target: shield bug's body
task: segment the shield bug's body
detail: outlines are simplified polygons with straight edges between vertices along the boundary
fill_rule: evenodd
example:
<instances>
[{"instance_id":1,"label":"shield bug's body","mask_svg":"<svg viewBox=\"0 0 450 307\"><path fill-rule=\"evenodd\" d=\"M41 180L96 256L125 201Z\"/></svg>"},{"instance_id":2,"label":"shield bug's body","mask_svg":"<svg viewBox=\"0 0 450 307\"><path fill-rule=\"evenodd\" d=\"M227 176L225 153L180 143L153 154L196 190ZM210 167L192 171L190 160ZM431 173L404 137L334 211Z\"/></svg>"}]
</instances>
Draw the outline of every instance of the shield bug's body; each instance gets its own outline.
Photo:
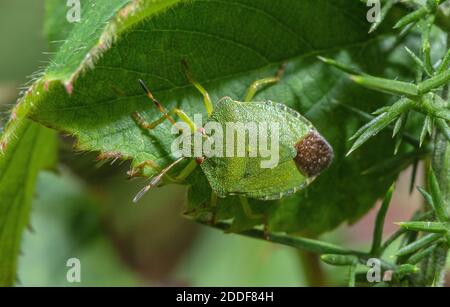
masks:
<instances>
[{"instance_id":1,"label":"shield bug's body","mask_svg":"<svg viewBox=\"0 0 450 307\"><path fill-rule=\"evenodd\" d=\"M252 101L255 94L260 87L278 82L284 69L280 69L275 77L259 80L253 83L249 89L243 102L235 101L228 97L222 98L216 105L214 110L210 97L204 88L194 80L185 64L186 75L190 82L202 93L208 116L206 123L201 127L196 127L195 123L181 110L177 109L167 112L153 96L144 83L140 81L146 93L163 115L160 119L152 123L146 123L141 114L135 113L134 117L137 123L144 129L153 129L165 120L169 120L172 124L177 125L171 114L177 115L189 128L190 134L201 133L205 139L212 137L209 133L208 125L212 123L223 132L219 137L225 143L231 140L226 146L226 150L215 156L202 155L193 157L182 156L163 170L136 196L135 201L151 188L158 185L162 178L176 165L185 159L192 158L190 162L175 179L182 181L188 177L199 164L206 176L214 194L220 197L225 197L231 195L240 195L244 205L248 198L263 200L275 200L294 193L305 187L322 171L329 166L333 158L333 149L308 120L296 111L282 104L269 101L257 102ZM265 166L268 157L261 152L269 148L276 149L276 162ZM243 138L236 137L236 127L246 130ZM263 130L258 128L259 123L266 123L272 126L272 130L265 126ZM234 147L243 147L244 154L238 155ZM238 124L232 130L227 126L231 123ZM140 166L152 166L151 161ZM233 154L229 155L230 143ZM256 146L261 150L252 148ZM264 131L265 135L261 137Z\"/></svg>"}]
</instances>

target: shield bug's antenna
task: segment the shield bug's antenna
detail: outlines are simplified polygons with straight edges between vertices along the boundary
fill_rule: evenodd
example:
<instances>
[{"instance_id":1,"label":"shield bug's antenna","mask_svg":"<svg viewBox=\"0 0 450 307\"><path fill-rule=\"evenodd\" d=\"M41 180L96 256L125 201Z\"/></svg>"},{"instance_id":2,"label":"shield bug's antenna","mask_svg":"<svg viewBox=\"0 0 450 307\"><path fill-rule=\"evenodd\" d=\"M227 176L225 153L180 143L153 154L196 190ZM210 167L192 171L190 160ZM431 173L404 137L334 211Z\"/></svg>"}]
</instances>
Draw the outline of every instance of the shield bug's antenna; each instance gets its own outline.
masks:
<instances>
[{"instance_id":1,"label":"shield bug's antenna","mask_svg":"<svg viewBox=\"0 0 450 307\"><path fill-rule=\"evenodd\" d=\"M159 184L161 180L169 171L183 160L185 159L185 157L181 157L162 170L159 174L151 179L150 183L146 186L137 194L133 200L134 203L137 203L151 188L155 187Z\"/></svg>"},{"instance_id":2,"label":"shield bug's antenna","mask_svg":"<svg viewBox=\"0 0 450 307\"><path fill-rule=\"evenodd\" d=\"M163 115L166 119L170 121L173 125L175 125L175 121L164 108L162 105L153 95L142 79L139 79L139 82L142 88L146 93L148 98L152 101L157 108Z\"/></svg>"}]
</instances>

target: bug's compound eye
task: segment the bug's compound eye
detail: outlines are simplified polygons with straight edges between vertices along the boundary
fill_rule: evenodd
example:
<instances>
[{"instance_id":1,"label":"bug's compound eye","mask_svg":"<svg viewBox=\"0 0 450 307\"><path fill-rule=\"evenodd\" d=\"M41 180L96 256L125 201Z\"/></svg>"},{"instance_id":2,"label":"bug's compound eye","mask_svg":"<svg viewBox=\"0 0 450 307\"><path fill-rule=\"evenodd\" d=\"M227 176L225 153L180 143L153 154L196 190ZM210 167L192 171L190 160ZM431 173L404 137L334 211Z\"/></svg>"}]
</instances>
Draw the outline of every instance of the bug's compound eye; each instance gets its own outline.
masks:
<instances>
[{"instance_id":1,"label":"bug's compound eye","mask_svg":"<svg viewBox=\"0 0 450 307\"><path fill-rule=\"evenodd\" d=\"M296 157L294 159L299 170L305 175L309 177L314 177L320 173L330 165L333 159L334 155L333 150L329 143L316 131L312 131L305 137L298 142L295 146L297 153Z\"/></svg>"}]
</instances>

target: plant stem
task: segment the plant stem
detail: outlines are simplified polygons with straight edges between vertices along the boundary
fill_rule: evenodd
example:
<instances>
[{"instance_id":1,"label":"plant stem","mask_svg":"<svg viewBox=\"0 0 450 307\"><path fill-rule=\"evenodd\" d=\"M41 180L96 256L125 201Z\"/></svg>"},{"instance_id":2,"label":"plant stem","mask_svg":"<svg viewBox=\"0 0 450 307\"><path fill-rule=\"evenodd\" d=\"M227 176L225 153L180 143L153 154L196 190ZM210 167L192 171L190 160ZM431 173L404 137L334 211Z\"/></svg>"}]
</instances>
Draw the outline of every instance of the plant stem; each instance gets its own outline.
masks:
<instances>
[{"instance_id":1,"label":"plant stem","mask_svg":"<svg viewBox=\"0 0 450 307\"><path fill-rule=\"evenodd\" d=\"M254 229L247 230L237 233L237 234L253 238L265 240L271 242L293 247L305 251L320 254L328 254L351 255L366 255L363 253L351 250L332 244L317 240L275 233L268 233L262 230ZM226 231L230 228L230 223L220 222L212 225L206 222L200 221L196 221L202 224Z\"/></svg>"},{"instance_id":2,"label":"plant stem","mask_svg":"<svg viewBox=\"0 0 450 307\"><path fill-rule=\"evenodd\" d=\"M317 240L304 238L285 234L269 233L265 231L257 229L248 230L236 233L237 234L249 237L263 240L296 248L296 249L321 255L325 254L344 255L352 255L357 257L360 264L366 265L367 261L374 256L365 253L348 249L329 243ZM200 220L196 220L198 223L222 230L227 231L230 227L230 223L221 222L213 224ZM396 268L394 264L381 260L380 260L382 268L386 270L392 270Z\"/></svg>"},{"instance_id":3,"label":"plant stem","mask_svg":"<svg viewBox=\"0 0 450 307\"><path fill-rule=\"evenodd\" d=\"M383 201L376 218L375 226L371 251L370 254L374 256L380 256L382 249L382 239L384 227L384 222L391 200L394 189L394 183L389 189Z\"/></svg>"}]
</instances>

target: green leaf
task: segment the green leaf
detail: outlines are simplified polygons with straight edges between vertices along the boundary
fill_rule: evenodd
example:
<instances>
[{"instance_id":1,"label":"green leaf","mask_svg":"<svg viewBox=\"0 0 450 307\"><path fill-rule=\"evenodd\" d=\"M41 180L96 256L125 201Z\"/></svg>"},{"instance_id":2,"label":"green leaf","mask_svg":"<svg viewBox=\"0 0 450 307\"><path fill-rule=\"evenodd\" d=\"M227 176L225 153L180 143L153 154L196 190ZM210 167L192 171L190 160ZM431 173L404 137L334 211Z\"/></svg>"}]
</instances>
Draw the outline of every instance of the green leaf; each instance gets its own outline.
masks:
<instances>
[{"instance_id":1,"label":"green leaf","mask_svg":"<svg viewBox=\"0 0 450 307\"><path fill-rule=\"evenodd\" d=\"M430 77L431 75L431 73L425 65L423 61L412 51L407 47L405 47L405 49L410 57L411 57L418 67L419 68L423 71L427 73Z\"/></svg>"},{"instance_id":2,"label":"green leaf","mask_svg":"<svg viewBox=\"0 0 450 307\"><path fill-rule=\"evenodd\" d=\"M447 228L446 224L439 222L417 222L413 221L415 222L402 222L398 224L401 227L407 230L414 231L421 231L431 233L441 233L443 234L448 232L448 228Z\"/></svg>"},{"instance_id":3,"label":"green leaf","mask_svg":"<svg viewBox=\"0 0 450 307\"><path fill-rule=\"evenodd\" d=\"M441 74L446 71L450 68L450 49L449 49L443 59L442 62L439 67L437 71L437 74Z\"/></svg>"},{"instance_id":4,"label":"green leaf","mask_svg":"<svg viewBox=\"0 0 450 307\"><path fill-rule=\"evenodd\" d=\"M16 281L17 258L19 254L22 234L29 221L31 203L35 189L36 178L40 170L52 166L56 160L56 141L55 132L30 121L19 117L11 121L1 136L0 141L1 146L0 157L0 278L0 286L12 286Z\"/></svg>"},{"instance_id":5,"label":"green leaf","mask_svg":"<svg viewBox=\"0 0 450 307\"><path fill-rule=\"evenodd\" d=\"M441 189L438 182L437 178L433 169L430 169L428 179L429 184L434 206L434 209L438 218L442 222L446 222L450 221L450 213L448 210L450 204L447 204L441 192Z\"/></svg>"},{"instance_id":6,"label":"green leaf","mask_svg":"<svg viewBox=\"0 0 450 307\"><path fill-rule=\"evenodd\" d=\"M425 16L429 13L429 10L427 6L424 6L419 9L405 16L396 23L394 27L395 29L400 28L417 21L424 17Z\"/></svg>"},{"instance_id":7,"label":"green leaf","mask_svg":"<svg viewBox=\"0 0 450 307\"><path fill-rule=\"evenodd\" d=\"M399 81L370 76L364 76L354 75L350 77L354 82L371 89L377 90L385 93L397 95L416 96L419 94L419 89L415 84L407 82Z\"/></svg>"},{"instance_id":8,"label":"green leaf","mask_svg":"<svg viewBox=\"0 0 450 307\"><path fill-rule=\"evenodd\" d=\"M225 95L241 100L247 87L256 79L273 76L281 63L287 63L286 73L279 84L267 88L256 96L255 100L269 99L284 103L300 112L313 122L334 148L335 158L333 165L306 190L291 198L274 202L251 202L252 210L265 214L270 228L275 231L300 231L318 233L335 228L344 221L354 221L367 211L389 186L395 175L380 175L374 188L372 177L360 178L361 171L390 157L387 148L393 148L393 140L383 134L353 157L346 159L345 152L349 150L346 140L364 121L332 103L331 96L363 110L386 105L386 97L359 87L344 79L340 72L331 69L316 59L319 54L342 61L349 60L364 71L379 75L385 73L382 69L391 56L380 47L385 43L386 33L379 37L367 34L366 8L364 4L350 1L307 0L259 1L242 0L222 1L163 1L132 2L115 0L87 1L83 8L81 21L74 26L42 78L35 83L30 94L34 106L28 116L45 125L76 136L78 150L100 151L103 156L110 154L133 160L133 166L149 159L162 168L174 161L169 149L175 136L170 133L170 123L165 123L152 131L144 131L137 126L130 114L138 110L149 121L159 118L160 114L149 102L136 80L143 79L167 110L177 106L191 116L196 113L205 114L201 96L185 78L181 65L181 60L187 60L194 78L207 89L214 102ZM263 220L249 220L233 197L218 202L216 218L235 217L235 230L260 224ZM209 190L196 185L208 184L201 172L187 179L196 195L189 194L190 208L197 212L208 211ZM155 175L154 169L145 169L145 176ZM50 18L60 18L60 14L49 14Z\"/></svg>"},{"instance_id":9,"label":"green leaf","mask_svg":"<svg viewBox=\"0 0 450 307\"><path fill-rule=\"evenodd\" d=\"M449 143L450 141L450 128L446 121L442 119L437 119L436 122L437 125L440 130L447 140Z\"/></svg>"},{"instance_id":10,"label":"green leaf","mask_svg":"<svg viewBox=\"0 0 450 307\"><path fill-rule=\"evenodd\" d=\"M418 190L421 194L425 200L427 204L429 204L433 209L434 207L434 205L432 196L424 189L420 187L418 187Z\"/></svg>"},{"instance_id":11,"label":"green leaf","mask_svg":"<svg viewBox=\"0 0 450 307\"><path fill-rule=\"evenodd\" d=\"M402 264L396 268L395 273L400 278L406 275L418 273L420 269L416 266L412 264Z\"/></svg>"},{"instance_id":12,"label":"green leaf","mask_svg":"<svg viewBox=\"0 0 450 307\"><path fill-rule=\"evenodd\" d=\"M349 74L358 75L362 73L358 71L354 68L350 66L332 59L321 56L316 57L321 61L328 65L333 66Z\"/></svg>"},{"instance_id":13,"label":"green leaf","mask_svg":"<svg viewBox=\"0 0 450 307\"><path fill-rule=\"evenodd\" d=\"M445 71L445 72L438 74L431 78L424 81L418 85L419 89L420 94L426 93L432 90L448 84L450 80L450 71Z\"/></svg>"},{"instance_id":14,"label":"green leaf","mask_svg":"<svg viewBox=\"0 0 450 307\"><path fill-rule=\"evenodd\" d=\"M413 264L417 264L423 260L425 258L430 255L436 249L437 245L438 244L434 244L420 251L408 258L408 263Z\"/></svg>"},{"instance_id":15,"label":"green leaf","mask_svg":"<svg viewBox=\"0 0 450 307\"><path fill-rule=\"evenodd\" d=\"M346 255L325 254L321 256L321 260L326 263L331 265L338 266L349 266L354 265L358 263L358 259L356 256Z\"/></svg>"},{"instance_id":16,"label":"green leaf","mask_svg":"<svg viewBox=\"0 0 450 307\"><path fill-rule=\"evenodd\" d=\"M432 133L433 120L432 119L428 114L425 118L423 126L420 137L420 147L422 147L424 141L428 133L430 136Z\"/></svg>"},{"instance_id":17,"label":"green leaf","mask_svg":"<svg viewBox=\"0 0 450 307\"><path fill-rule=\"evenodd\" d=\"M371 250L370 254L376 256L380 256L381 250L383 231L384 227L384 223L386 216L392 197L395 188L395 184L392 185L387 192L384 198L376 218L372 244Z\"/></svg>"},{"instance_id":18,"label":"green leaf","mask_svg":"<svg viewBox=\"0 0 450 307\"><path fill-rule=\"evenodd\" d=\"M445 106L446 102L438 95L432 93L428 93L422 97L421 103L416 107L425 114L444 119L445 120L450 121L450 110Z\"/></svg>"},{"instance_id":19,"label":"green leaf","mask_svg":"<svg viewBox=\"0 0 450 307\"><path fill-rule=\"evenodd\" d=\"M429 245L442 238L442 234L439 234L434 233L426 235L410 244L398 250L397 254L395 255L399 256L402 256L411 254L421 249L429 246Z\"/></svg>"},{"instance_id":20,"label":"green leaf","mask_svg":"<svg viewBox=\"0 0 450 307\"><path fill-rule=\"evenodd\" d=\"M406 98L403 98L396 103L386 112L378 116L372 120L369 124L365 126L366 128L363 133L360 133L361 130L357 132L359 136L347 154L347 156L349 155L361 146L371 138L376 135L382 130L388 126L400 116L406 112L412 107L413 103L412 101ZM395 127L394 129L394 136L395 134Z\"/></svg>"}]
</instances>

